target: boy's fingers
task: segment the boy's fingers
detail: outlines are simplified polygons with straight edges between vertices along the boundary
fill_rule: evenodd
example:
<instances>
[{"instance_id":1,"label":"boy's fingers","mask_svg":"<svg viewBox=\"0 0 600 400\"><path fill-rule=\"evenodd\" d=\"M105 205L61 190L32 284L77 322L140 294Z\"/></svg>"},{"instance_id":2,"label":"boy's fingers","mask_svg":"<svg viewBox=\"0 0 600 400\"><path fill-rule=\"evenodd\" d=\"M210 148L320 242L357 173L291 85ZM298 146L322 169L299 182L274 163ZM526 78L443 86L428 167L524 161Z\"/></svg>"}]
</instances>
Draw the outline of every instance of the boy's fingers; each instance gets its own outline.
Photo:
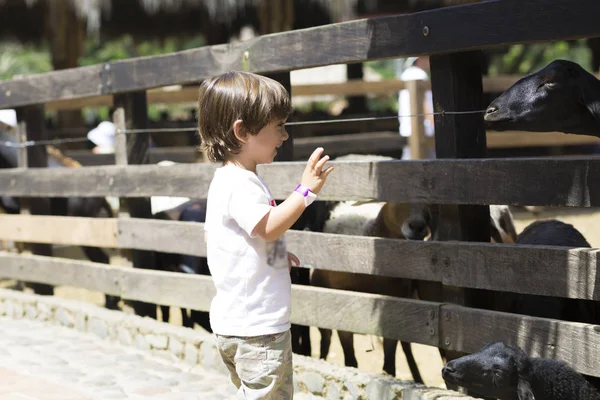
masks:
<instances>
[{"instance_id":1,"label":"boy's fingers","mask_svg":"<svg viewBox=\"0 0 600 400\"><path fill-rule=\"evenodd\" d=\"M322 176L321 174L323 180L327 179L327 178L332 171L333 171L334 167L335 166L329 166L324 172L323 170Z\"/></svg>"},{"instance_id":2,"label":"boy's fingers","mask_svg":"<svg viewBox=\"0 0 600 400\"><path fill-rule=\"evenodd\" d=\"M301 265L299 260L298 257L291 253L289 255L289 259L297 266Z\"/></svg>"},{"instance_id":3,"label":"boy's fingers","mask_svg":"<svg viewBox=\"0 0 600 400\"><path fill-rule=\"evenodd\" d=\"M327 155L323 157L316 163L315 168L315 169L320 170L322 169L325 163L329 160L329 156Z\"/></svg>"},{"instance_id":4,"label":"boy's fingers","mask_svg":"<svg viewBox=\"0 0 600 400\"><path fill-rule=\"evenodd\" d=\"M309 164L310 165L314 167L315 164L319 158L324 149L321 147L317 147L319 148L315 149L309 158L308 162Z\"/></svg>"}]
</instances>

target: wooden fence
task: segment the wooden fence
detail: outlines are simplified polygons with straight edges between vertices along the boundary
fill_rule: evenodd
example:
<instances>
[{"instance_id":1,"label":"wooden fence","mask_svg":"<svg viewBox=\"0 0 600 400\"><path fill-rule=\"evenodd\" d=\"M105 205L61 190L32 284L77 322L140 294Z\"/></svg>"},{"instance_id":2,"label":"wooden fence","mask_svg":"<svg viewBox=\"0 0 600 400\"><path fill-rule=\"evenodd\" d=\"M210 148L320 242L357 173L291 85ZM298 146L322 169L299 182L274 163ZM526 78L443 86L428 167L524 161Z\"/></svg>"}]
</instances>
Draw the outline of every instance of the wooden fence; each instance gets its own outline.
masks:
<instances>
[{"instance_id":1,"label":"wooden fence","mask_svg":"<svg viewBox=\"0 0 600 400\"><path fill-rule=\"evenodd\" d=\"M598 262L597 249L489 244L489 204L599 207L600 199L600 161L580 158L485 159L486 135L480 115L436 115L436 151L439 159L411 161L341 162L319 197L324 200L366 199L440 204L440 240L422 242L293 231L286 233L290 249L313 268L424 280L450 287L487 289L600 301L600 287L596 287ZM44 140L43 105L50 102L71 101L102 95L114 95L115 123L120 130L146 127L147 89L173 84L193 82L233 68L272 75L289 86L289 70L306 67L426 54L431 54L432 88L436 110L460 111L476 109L483 90L478 49L506 44L600 36L597 0L580 0L575 8L568 0L491 1L407 15L368 19L264 36L234 45L210 46L161 56L131 59L0 82L0 108L18 107L20 140ZM185 164L166 167L139 164L147 163L148 137L143 133L118 134L116 166L45 169L44 146L34 146L20 152L20 168L0 170L0 194L25 199L22 215L0 215L0 238L35 243L32 254L0 253L0 276L44 284L77 286L135 300L206 310L214 293L210 277L145 270L154 262L145 249L204 256L202 224L150 220L149 195L205 197L215 164ZM492 339L520 345L530 354L560 358L581 372L600 377L600 326L482 310L466 305L458 290L450 297L443 291L439 303L294 285L292 322L383 336L470 353ZM46 196L109 196L122 198L118 218L85 218L50 216ZM134 268L51 257L51 243L132 249ZM290 138L279 161L258 168L279 200L288 196L304 167L304 162L281 162L292 159L293 142Z\"/></svg>"}]
</instances>

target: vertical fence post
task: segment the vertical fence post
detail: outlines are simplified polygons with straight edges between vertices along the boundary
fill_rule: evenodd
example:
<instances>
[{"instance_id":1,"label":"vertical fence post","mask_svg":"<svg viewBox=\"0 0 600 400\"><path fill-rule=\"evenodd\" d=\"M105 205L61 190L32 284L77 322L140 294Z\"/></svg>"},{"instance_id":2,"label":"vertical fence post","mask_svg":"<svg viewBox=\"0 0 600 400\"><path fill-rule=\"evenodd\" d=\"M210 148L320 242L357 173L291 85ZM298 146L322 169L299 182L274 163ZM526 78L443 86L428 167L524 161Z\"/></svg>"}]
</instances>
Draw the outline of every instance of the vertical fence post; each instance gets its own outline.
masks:
<instances>
[{"instance_id":1,"label":"vertical fence post","mask_svg":"<svg viewBox=\"0 0 600 400\"><path fill-rule=\"evenodd\" d=\"M411 156L411 159L425 159L426 151L424 146L425 140L424 116L415 116L411 118L411 134L408 139ZM424 113L424 90L420 80L410 80L406 82L406 87L409 93L410 103L410 114L418 114L420 115Z\"/></svg>"},{"instance_id":2,"label":"vertical fence post","mask_svg":"<svg viewBox=\"0 0 600 400\"><path fill-rule=\"evenodd\" d=\"M481 51L466 52L431 56L431 81L435 111L457 111L478 110L482 108L482 62ZM486 153L486 135L481 115L435 115L435 141L437 158L477 158L484 157ZM436 240L448 240L490 242L489 205L438 205L435 217L437 227L433 235ZM468 293L462 288L444 286L442 292L442 301L460 304L469 304ZM440 348L451 348L453 344L444 332L440 332ZM452 267L448 258L441 255L438 259L442 264L440 268ZM460 353L446 352L447 360L457 357Z\"/></svg>"},{"instance_id":3,"label":"vertical fence post","mask_svg":"<svg viewBox=\"0 0 600 400\"><path fill-rule=\"evenodd\" d=\"M113 101L115 110L113 117L117 132L115 146L115 163L122 166L148 163L148 151L150 140L150 135L146 133L123 133L127 129L145 129L147 125L147 99L145 91L134 92L114 95ZM150 198L128 198L119 200L119 219L128 218L152 218ZM132 250L120 253L130 260L133 268L155 269L155 257L153 251L131 249ZM156 304L137 301L130 301L137 315L157 318Z\"/></svg>"},{"instance_id":4,"label":"vertical fence post","mask_svg":"<svg viewBox=\"0 0 600 400\"><path fill-rule=\"evenodd\" d=\"M292 338L292 352L310 357L311 349L309 327L307 326L292 324L291 330ZM293 161L294 157L293 151L294 127L285 127L290 137L282 145L274 161ZM291 275L292 283L309 285L310 273L309 269L301 267L292 267ZM284 72L280 73L268 75L282 84L291 96L291 81L290 72ZM290 191L294 189L291 186Z\"/></svg>"},{"instance_id":5,"label":"vertical fence post","mask_svg":"<svg viewBox=\"0 0 600 400\"><path fill-rule=\"evenodd\" d=\"M44 105L35 105L19 108L17 109L18 129L18 139L19 143L23 144L29 141L47 140L47 133L45 129L44 110ZM46 147L39 145L38 146L22 147L18 148L18 167L23 168L43 168L48 166ZM21 214L51 215L51 202L50 198L21 198ZM48 256L52 256L52 244L31 243L24 245L28 252L39 255ZM33 289L36 294L47 295L53 295L54 291L53 286L44 284L32 283L28 285Z\"/></svg>"}]
</instances>

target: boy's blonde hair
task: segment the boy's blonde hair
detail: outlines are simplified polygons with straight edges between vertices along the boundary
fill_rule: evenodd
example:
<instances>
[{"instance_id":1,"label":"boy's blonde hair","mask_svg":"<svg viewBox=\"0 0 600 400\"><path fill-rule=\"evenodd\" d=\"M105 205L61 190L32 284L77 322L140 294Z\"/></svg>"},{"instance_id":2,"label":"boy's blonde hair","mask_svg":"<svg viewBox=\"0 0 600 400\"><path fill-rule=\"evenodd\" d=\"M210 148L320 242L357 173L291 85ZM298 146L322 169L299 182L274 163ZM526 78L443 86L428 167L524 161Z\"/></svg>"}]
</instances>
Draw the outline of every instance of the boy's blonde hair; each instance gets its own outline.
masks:
<instances>
[{"instance_id":1,"label":"boy's blonde hair","mask_svg":"<svg viewBox=\"0 0 600 400\"><path fill-rule=\"evenodd\" d=\"M225 73L203 81L199 88L198 111L198 128L202 143L201 148L211 162L222 161L228 161L232 155L240 153L241 145L233 132L233 125L236 120L242 120L244 130L250 134L256 135L263 127L274 121L286 119L292 112L290 97L286 89L278 82L267 77L251 73L234 71Z\"/></svg>"}]
</instances>

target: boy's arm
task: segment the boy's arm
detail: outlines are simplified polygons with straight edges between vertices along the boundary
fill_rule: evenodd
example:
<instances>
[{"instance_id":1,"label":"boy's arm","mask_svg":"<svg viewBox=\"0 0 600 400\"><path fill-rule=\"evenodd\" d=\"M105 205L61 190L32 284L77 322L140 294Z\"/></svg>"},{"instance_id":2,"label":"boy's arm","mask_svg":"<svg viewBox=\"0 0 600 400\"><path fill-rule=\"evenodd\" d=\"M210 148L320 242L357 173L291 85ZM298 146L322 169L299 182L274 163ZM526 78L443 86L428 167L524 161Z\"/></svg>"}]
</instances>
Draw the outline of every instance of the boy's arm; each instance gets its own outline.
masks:
<instances>
[{"instance_id":1,"label":"boy's arm","mask_svg":"<svg viewBox=\"0 0 600 400\"><path fill-rule=\"evenodd\" d=\"M294 191L286 200L279 205L273 208L260 220L252 231L253 235L257 235L266 241L272 241L277 239L283 235L296 221L300 216L306 207L304 201L303 195ZM328 156L320 158L324 148L317 148L312 154L308 161L301 180L302 184L310 189L313 193L317 194L320 190L334 167L332 166L323 171L324 165L329 158Z\"/></svg>"},{"instance_id":2,"label":"boy's arm","mask_svg":"<svg viewBox=\"0 0 600 400\"><path fill-rule=\"evenodd\" d=\"M266 241L272 241L276 240L284 234L298 219L306 207L304 201L304 197L299 193L293 192L286 200L277 206L272 208L256 225L252 233L260 237Z\"/></svg>"}]
</instances>

